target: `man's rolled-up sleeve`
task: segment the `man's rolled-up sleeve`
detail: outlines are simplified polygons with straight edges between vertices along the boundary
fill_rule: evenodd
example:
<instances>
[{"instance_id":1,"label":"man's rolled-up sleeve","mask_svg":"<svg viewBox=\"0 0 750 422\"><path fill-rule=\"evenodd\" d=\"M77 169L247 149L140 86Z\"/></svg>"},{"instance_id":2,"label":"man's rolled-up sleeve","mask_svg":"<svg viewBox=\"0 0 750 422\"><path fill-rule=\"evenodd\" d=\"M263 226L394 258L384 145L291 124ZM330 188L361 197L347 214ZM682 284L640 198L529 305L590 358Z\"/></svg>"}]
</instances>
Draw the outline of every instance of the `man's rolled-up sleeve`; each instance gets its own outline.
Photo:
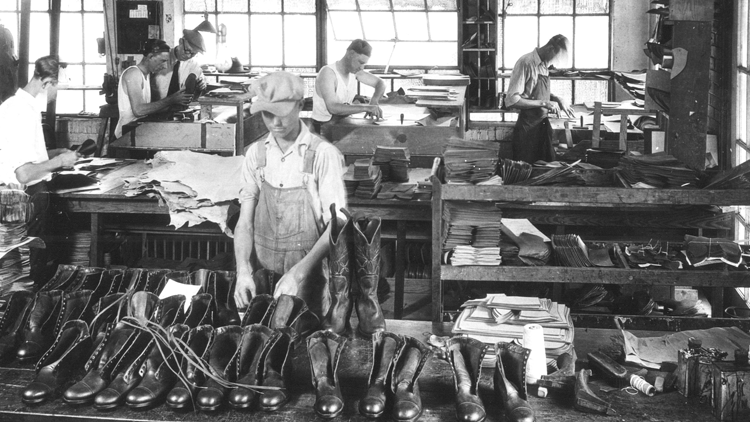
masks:
<instances>
[{"instance_id":1,"label":"man's rolled-up sleeve","mask_svg":"<svg viewBox=\"0 0 750 422\"><path fill-rule=\"evenodd\" d=\"M327 224L331 219L330 206L334 203L337 210L347 207L347 199L343 179L345 167L344 157L336 147L331 148L324 148L319 152L320 156L316 161L315 173L319 176L318 183L319 195L321 203L323 220Z\"/></svg>"},{"instance_id":2,"label":"man's rolled-up sleeve","mask_svg":"<svg viewBox=\"0 0 750 422\"><path fill-rule=\"evenodd\" d=\"M519 60L515 65L511 74L506 95L506 107L512 107L521 99L523 94L524 94L527 76L529 74L526 63L521 60Z\"/></svg>"}]
</instances>

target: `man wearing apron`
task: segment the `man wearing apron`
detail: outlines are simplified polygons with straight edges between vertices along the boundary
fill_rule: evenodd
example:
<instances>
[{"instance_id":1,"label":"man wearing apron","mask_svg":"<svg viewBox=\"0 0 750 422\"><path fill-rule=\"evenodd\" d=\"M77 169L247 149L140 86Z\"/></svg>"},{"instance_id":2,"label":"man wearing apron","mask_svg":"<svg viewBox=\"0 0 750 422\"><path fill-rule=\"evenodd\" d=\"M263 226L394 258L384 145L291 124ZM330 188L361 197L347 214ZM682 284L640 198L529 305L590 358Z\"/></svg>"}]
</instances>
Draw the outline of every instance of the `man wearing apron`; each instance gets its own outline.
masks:
<instances>
[{"instance_id":1,"label":"man wearing apron","mask_svg":"<svg viewBox=\"0 0 750 422\"><path fill-rule=\"evenodd\" d=\"M265 124L269 131L268 137L251 145L245 156L242 172L244 186L240 192L241 212L235 231L234 247L237 264L237 281L235 291L235 299L239 307L245 307L257 292L252 273L260 269L272 270L281 276L274 293L275 298L284 293L303 298L311 310L321 318L328 309L327 275L324 271L323 260L328 254L330 207L334 203L337 208L346 207L346 195L342 177L344 169L344 157L336 147L308 130L298 117L304 103L305 86L301 78L286 72L275 72L261 78L254 83L252 88L257 97L252 103L251 113L261 112Z\"/></svg>"},{"instance_id":2,"label":"man wearing apron","mask_svg":"<svg viewBox=\"0 0 750 422\"><path fill-rule=\"evenodd\" d=\"M320 125L329 121L335 116L340 117L362 112L377 119L382 118L382 111L377 104L385 91L385 83L378 77L364 70L364 66L369 60L372 50L371 45L366 41L357 38L350 44L343 58L332 65L326 65L320 71L316 79L313 95L313 128L320 134ZM357 80L375 89L369 104L351 104L357 92Z\"/></svg>"},{"instance_id":3,"label":"man wearing apron","mask_svg":"<svg viewBox=\"0 0 750 422\"><path fill-rule=\"evenodd\" d=\"M512 72L507 91L506 107L519 109L519 115L513 133L513 159L533 163L538 160L551 161L555 159L552 143L553 135L547 116L548 112L558 113L560 109L571 115L573 111L565 100L551 93L548 68L553 61L559 61L567 55L569 40L564 35L556 35L549 40L547 44L519 58Z\"/></svg>"}]
</instances>

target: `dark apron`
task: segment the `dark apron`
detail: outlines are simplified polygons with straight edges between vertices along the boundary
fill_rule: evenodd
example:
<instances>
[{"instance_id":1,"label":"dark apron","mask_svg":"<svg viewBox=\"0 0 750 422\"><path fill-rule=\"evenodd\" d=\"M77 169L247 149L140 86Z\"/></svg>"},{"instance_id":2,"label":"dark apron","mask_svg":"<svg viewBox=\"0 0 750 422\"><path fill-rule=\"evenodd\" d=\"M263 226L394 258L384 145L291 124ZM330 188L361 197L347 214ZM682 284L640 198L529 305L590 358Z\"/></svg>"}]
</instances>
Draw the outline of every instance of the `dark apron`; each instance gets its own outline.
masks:
<instances>
[{"instance_id":1,"label":"dark apron","mask_svg":"<svg viewBox=\"0 0 750 422\"><path fill-rule=\"evenodd\" d=\"M322 222L317 222L312 206L312 198L307 188L308 178L312 176L312 162L316 145L311 145L305 158L304 181L303 186L288 188L279 188L271 186L264 178L263 171L265 164L265 147L261 147L258 162L258 168L262 184L254 218L254 256L256 269L262 268L271 270L280 275L284 274L307 255L323 233ZM298 296L305 300L310 310L321 318L327 310L327 279L321 262L311 272L299 287Z\"/></svg>"},{"instance_id":2,"label":"dark apron","mask_svg":"<svg viewBox=\"0 0 750 422\"><path fill-rule=\"evenodd\" d=\"M547 109L543 107L520 110L519 116L515 126L512 139L513 147L513 159L533 163L538 160L554 161L555 157L553 142L553 132L547 116ZM535 100L550 101L550 82L548 76L540 75L529 99Z\"/></svg>"}]
</instances>

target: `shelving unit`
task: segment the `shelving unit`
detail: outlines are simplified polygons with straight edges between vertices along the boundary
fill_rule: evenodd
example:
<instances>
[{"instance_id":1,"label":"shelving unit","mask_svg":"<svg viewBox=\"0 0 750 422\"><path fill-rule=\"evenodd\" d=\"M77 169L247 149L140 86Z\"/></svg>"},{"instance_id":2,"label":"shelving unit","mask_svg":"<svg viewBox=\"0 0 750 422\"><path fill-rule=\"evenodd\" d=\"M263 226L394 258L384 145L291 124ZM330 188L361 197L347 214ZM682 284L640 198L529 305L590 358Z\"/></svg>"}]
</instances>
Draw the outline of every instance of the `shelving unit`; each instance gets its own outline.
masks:
<instances>
[{"instance_id":1,"label":"shelving unit","mask_svg":"<svg viewBox=\"0 0 750 422\"><path fill-rule=\"evenodd\" d=\"M629 242L646 242L651 238L680 242L676 233L721 237L730 236L733 220L730 213L718 221L698 215L677 216L681 207L700 205L730 206L750 204L750 192L741 190L631 189L614 187L500 186L449 185L441 182L437 165L433 167L433 281L432 285L433 323L442 324L452 312L444 308L444 289L446 281L468 281L494 283L513 282L552 283L552 300L560 300L565 284L613 284L642 286L647 288L685 286L704 287L711 301L714 318L596 314L574 314L574 324L582 327L615 328L615 317L623 324L623 328L669 330L735 325L750 327L750 320L721 318L724 312L724 288L750 286L750 272L724 267L718 270L685 269L681 270L612 268L574 268L550 265L537 267L503 265L495 267L441 265L442 242L444 237L442 219L444 205L449 202L483 201L492 202L503 211L503 217L526 218L547 234L579 233L575 230L588 231L583 240ZM611 232L596 237L602 230L602 226L614 226L622 233L614 237ZM671 232L672 240L660 238Z\"/></svg>"},{"instance_id":2,"label":"shelving unit","mask_svg":"<svg viewBox=\"0 0 750 422\"><path fill-rule=\"evenodd\" d=\"M460 12L458 16L459 56L459 67L463 73L470 76L471 82L467 91L467 100L470 110L496 109L498 105L497 100L497 23L497 2L493 0L460 0Z\"/></svg>"}]
</instances>

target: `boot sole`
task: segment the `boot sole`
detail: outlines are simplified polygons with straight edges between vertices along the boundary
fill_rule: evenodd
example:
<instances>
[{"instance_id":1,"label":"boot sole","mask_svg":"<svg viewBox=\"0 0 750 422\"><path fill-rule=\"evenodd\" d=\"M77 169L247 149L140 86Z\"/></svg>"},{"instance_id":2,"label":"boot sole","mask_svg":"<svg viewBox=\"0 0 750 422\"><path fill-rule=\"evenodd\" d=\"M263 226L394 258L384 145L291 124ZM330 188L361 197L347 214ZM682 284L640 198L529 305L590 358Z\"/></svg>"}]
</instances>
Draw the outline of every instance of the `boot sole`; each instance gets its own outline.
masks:
<instances>
[{"instance_id":1,"label":"boot sole","mask_svg":"<svg viewBox=\"0 0 750 422\"><path fill-rule=\"evenodd\" d=\"M272 412L276 411L285 405L288 402L284 402L280 404L275 406L265 406L259 405L259 409L268 412Z\"/></svg>"},{"instance_id":2,"label":"boot sole","mask_svg":"<svg viewBox=\"0 0 750 422\"><path fill-rule=\"evenodd\" d=\"M179 410L183 410L192 407L192 402L185 403L183 404L176 404L167 402L166 404L170 409Z\"/></svg>"},{"instance_id":3,"label":"boot sole","mask_svg":"<svg viewBox=\"0 0 750 422\"><path fill-rule=\"evenodd\" d=\"M420 418L422 412L419 413L419 414L414 417L410 419L398 419L394 418L395 421L398 422L414 422Z\"/></svg>"},{"instance_id":4,"label":"boot sole","mask_svg":"<svg viewBox=\"0 0 750 422\"><path fill-rule=\"evenodd\" d=\"M201 411L204 412L214 412L220 409L221 405L218 405L209 407L205 407L197 405L196 404L196 409Z\"/></svg>"},{"instance_id":5,"label":"boot sole","mask_svg":"<svg viewBox=\"0 0 750 422\"><path fill-rule=\"evenodd\" d=\"M72 400L67 399L63 398L63 401L67 404L72 406L76 406L87 405L93 402L95 397L96 396L92 396L90 399Z\"/></svg>"},{"instance_id":6,"label":"boot sole","mask_svg":"<svg viewBox=\"0 0 750 422\"><path fill-rule=\"evenodd\" d=\"M25 404L29 405L33 405L40 404L48 400L48 398L46 397L38 399L30 400L22 398L22 402Z\"/></svg>"},{"instance_id":7,"label":"boot sole","mask_svg":"<svg viewBox=\"0 0 750 422\"><path fill-rule=\"evenodd\" d=\"M316 409L315 413L320 417L326 419L332 419L337 417L343 412L343 408L337 412L333 414L323 414L319 413Z\"/></svg>"}]
</instances>

